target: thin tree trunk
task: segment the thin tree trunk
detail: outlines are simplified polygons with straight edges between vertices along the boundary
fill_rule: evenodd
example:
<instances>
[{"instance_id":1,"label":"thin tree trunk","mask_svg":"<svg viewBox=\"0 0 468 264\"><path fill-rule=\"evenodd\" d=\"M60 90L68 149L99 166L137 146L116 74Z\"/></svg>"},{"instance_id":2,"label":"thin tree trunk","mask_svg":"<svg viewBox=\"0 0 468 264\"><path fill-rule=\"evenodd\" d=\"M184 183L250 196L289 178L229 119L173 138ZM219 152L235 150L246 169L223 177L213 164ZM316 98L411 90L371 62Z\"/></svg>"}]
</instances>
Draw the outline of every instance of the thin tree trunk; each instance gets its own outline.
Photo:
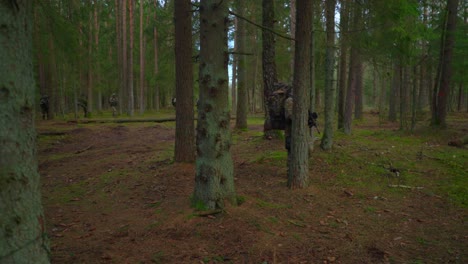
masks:
<instances>
[{"instance_id":1,"label":"thin tree trunk","mask_svg":"<svg viewBox=\"0 0 468 264\"><path fill-rule=\"evenodd\" d=\"M122 40L122 78L122 93L120 96L123 107L125 101L127 100L128 90L128 68L127 45L127 9L126 4L127 6L127 0L121 0L121 10L122 14L121 16L122 36L121 34ZM129 111L128 108L128 104L126 104L127 106L127 111Z\"/></svg>"},{"instance_id":2,"label":"thin tree trunk","mask_svg":"<svg viewBox=\"0 0 468 264\"><path fill-rule=\"evenodd\" d=\"M295 39L296 25L296 0L290 0L290 30L291 38ZM291 42L291 55L292 53L291 59L292 57L290 64L291 76L293 76L294 70L294 54L295 48L294 50L295 45L295 41L293 39Z\"/></svg>"},{"instance_id":3,"label":"thin tree trunk","mask_svg":"<svg viewBox=\"0 0 468 264\"><path fill-rule=\"evenodd\" d=\"M270 137L274 136L271 126L271 121L267 110L269 107L268 99L274 91L274 85L277 81L277 73L275 59L275 39L273 33L263 29L262 34L262 52L264 93L263 104L266 109L265 114L265 118L264 129L265 137ZM267 28L274 29L274 0L262 0L262 7L263 11L262 18L262 25Z\"/></svg>"},{"instance_id":4,"label":"thin tree trunk","mask_svg":"<svg viewBox=\"0 0 468 264\"><path fill-rule=\"evenodd\" d=\"M246 53L246 47L245 21L241 20L237 20L237 30L236 34L238 42L237 48L242 54L238 56L238 68L237 72L238 82L237 86L238 96L238 100L236 116L236 129L247 129L247 113L248 91L246 85L247 74L246 71L246 55L241 55ZM244 16L244 9L245 9L243 0L236 0L236 4L237 10L241 16Z\"/></svg>"},{"instance_id":5,"label":"thin tree trunk","mask_svg":"<svg viewBox=\"0 0 468 264\"><path fill-rule=\"evenodd\" d=\"M129 116L133 116L134 114L134 80L133 65L134 37L134 12L135 2L132 0L128 0L129 10L129 24L130 43L128 63L128 69L127 67L128 75L128 112L127 112Z\"/></svg>"},{"instance_id":6,"label":"thin tree trunk","mask_svg":"<svg viewBox=\"0 0 468 264\"><path fill-rule=\"evenodd\" d=\"M93 18L90 14L89 19L88 40L88 73L87 78L88 76L87 95L87 111L88 115L90 115L94 109L93 108L93 90L94 92L93 85L94 87L93 78L94 73L93 70L94 69L93 64ZM91 1L88 2L91 4Z\"/></svg>"},{"instance_id":7,"label":"thin tree trunk","mask_svg":"<svg viewBox=\"0 0 468 264\"><path fill-rule=\"evenodd\" d=\"M153 30L154 40L154 48L153 46L154 52L154 73L155 77L158 76L159 71L158 62L158 35L157 26L155 25ZM160 107L160 96L159 87L156 81L154 89L154 107L155 111L159 111ZM154 20L157 21L157 16L158 0L154 0Z\"/></svg>"},{"instance_id":8,"label":"thin tree trunk","mask_svg":"<svg viewBox=\"0 0 468 264\"><path fill-rule=\"evenodd\" d=\"M398 93L400 76L400 68L397 62L394 63L393 75L390 93L389 100L389 116L388 118L390 122L396 122L397 120L397 110L396 110Z\"/></svg>"},{"instance_id":9,"label":"thin tree trunk","mask_svg":"<svg viewBox=\"0 0 468 264\"><path fill-rule=\"evenodd\" d=\"M50 253L40 192L40 176L38 172L37 155L37 137L34 125L35 95L35 87L33 71L32 36L33 32L33 1L16 1L12 2L2 1L0 5L0 62L2 69L0 73L0 137L1 141L0 154L0 205L1 209L0 218L0 263L50 263L49 257Z\"/></svg>"},{"instance_id":10,"label":"thin tree trunk","mask_svg":"<svg viewBox=\"0 0 468 264\"><path fill-rule=\"evenodd\" d=\"M232 104L231 108L232 113L236 113L237 101L237 84L238 74L237 67L238 59L240 55L234 54L232 56L233 60L232 67L231 98L231 104ZM234 52L238 52L238 45L239 39L238 26L239 20L236 16L234 19L234 25L235 29L234 36L234 46L233 50Z\"/></svg>"},{"instance_id":11,"label":"thin tree trunk","mask_svg":"<svg viewBox=\"0 0 468 264\"><path fill-rule=\"evenodd\" d=\"M357 59L358 61L356 66L357 66L356 78L355 99L355 119L362 119L363 115L363 80L364 66L360 55L358 55Z\"/></svg>"},{"instance_id":12,"label":"thin tree trunk","mask_svg":"<svg viewBox=\"0 0 468 264\"><path fill-rule=\"evenodd\" d=\"M139 30L140 48L140 96L139 100L140 114L143 114L145 110L145 80L144 82L145 76L145 68L144 45L143 26L144 28L143 19L143 1L140 1L139 5L140 13L140 30Z\"/></svg>"},{"instance_id":13,"label":"thin tree trunk","mask_svg":"<svg viewBox=\"0 0 468 264\"><path fill-rule=\"evenodd\" d=\"M347 58L348 54L347 39L348 22L349 16L348 6L348 2L344 0L341 0L340 25L341 30L340 37L340 67L338 96L338 129L344 129L345 104L346 87L347 67Z\"/></svg>"},{"instance_id":14,"label":"thin tree trunk","mask_svg":"<svg viewBox=\"0 0 468 264\"><path fill-rule=\"evenodd\" d=\"M321 144L321 148L325 150L331 150L333 143L333 129L334 121L333 123L334 111L334 100L335 86L333 82L334 76L335 52L335 10L336 0L326 0L326 26L327 36L325 66L325 96L324 105L325 121L324 134L322 138Z\"/></svg>"}]
</instances>

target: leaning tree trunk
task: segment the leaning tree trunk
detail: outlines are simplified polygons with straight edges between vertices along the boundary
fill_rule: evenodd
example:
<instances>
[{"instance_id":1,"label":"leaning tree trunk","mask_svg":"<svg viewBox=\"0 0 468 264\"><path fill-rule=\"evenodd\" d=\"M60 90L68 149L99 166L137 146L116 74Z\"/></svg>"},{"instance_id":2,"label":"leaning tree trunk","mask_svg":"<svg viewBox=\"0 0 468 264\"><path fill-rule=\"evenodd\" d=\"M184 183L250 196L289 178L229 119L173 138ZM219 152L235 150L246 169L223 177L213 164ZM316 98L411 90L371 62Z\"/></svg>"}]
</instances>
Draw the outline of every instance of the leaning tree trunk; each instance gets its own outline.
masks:
<instances>
[{"instance_id":1,"label":"leaning tree trunk","mask_svg":"<svg viewBox=\"0 0 468 264\"><path fill-rule=\"evenodd\" d=\"M270 97L274 90L274 85L277 81L277 75L275 59L275 41L273 33L263 29L262 34L262 58L264 90L264 107L266 108L265 115L264 132L266 137L270 137L273 136L271 125L271 121L267 109L269 108L267 99ZM263 11L262 18L262 22L263 26L270 29L274 28L274 0L262 0L262 7Z\"/></svg>"},{"instance_id":2,"label":"leaning tree trunk","mask_svg":"<svg viewBox=\"0 0 468 264\"><path fill-rule=\"evenodd\" d=\"M175 162L193 162L195 158L194 109L193 96L193 77L192 54L192 31L191 8L191 4L190 0L176 0L174 9L175 27L176 82L176 96L177 100L176 115L176 130L175 153Z\"/></svg>"},{"instance_id":3,"label":"leaning tree trunk","mask_svg":"<svg viewBox=\"0 0 468 264\"><path fill-rule=\"evenodd\" d=\"M36 132L34 126L35 94L35 87L33 74L32 35L32 1L0 1L0 70L0 105L0 232L0 263L49 263L49 249L41 200L36 147Z\"/></svg>"},{"instance_id":4,"label":"leaning tree trunk","mask_svg":"<svg viewBox=\"0 0 468 264\"><path fill-rule=\"evenodd\" d=\"M237 22L237 29L236 36L238 41L237 45L237 49L240 54L238 56L238 62L237 77L238 81L237 86L237 94L238 94L236 118L236 129L247 129L247 118L248 96L248 91L246 85L247 81L246 64L247 59L245 54L246 52L246 46L245 21L240 18ZM237 0L236 3L237 7L237 11L241 17L244 15L244 0Z\"/></svg>"},{"instance_id":5,"label":"leaning tree trunk","mask_svg":"<svg viewBox=\"0 0 468 264\"><path fill-rule=\"evenodd\" d=\"M322 138L321 144L321 148L325 150L331 149L333 144L333 131L334 103L334 98L335 86L333 83L334 74L335 54L335 47L334 49L335 41L335 21L334 23L335 15L335 7L336 3L335 0L326 0L326 17L327 41L325 71L325 97L324 106L325 119L324 134Z\"/></svg>"},{"instance_id":6,"label":"leaning tree trunk","mask_svg":"<svg viewBox=\"0 0 468 264\"><path fill-rule=\"evenodd\" d=\"M431 123L434 126L439 126L443 128L447 126L446 122L447 106L450 90L450 85L452 74L452 58L455 39L455 33L457 16L458 0L447 0L447 10L445 30L444 29L445 34L442 35L441 40L442 43L441 48L439 64L439 70L437 74L440 76L440 81L435 84L433 103L433 111Z\"/></svg>"},{"instance_id":7,"label":"leaning tree trunk","mask_svg":"<svg viewBox=\"0 0 468 264\"><path fill-rule=\"evenodd\" d=\"M303 188L307 185L309 176L308 143L308 137L307 118L309 103L309 93L308 86L310 82L310 65L309 61L310 57L311 26L312 8L312 2L309 0L297 0L296 31L295 60L293 88L294 89L293 98L294 103L293 108L291 143L291 156L288 160L288 185L291 189L298 188Z\"/></svg>"},{"instance_id":8,"label":"leaning tree trunk","mask_svg":"<svg viewBox=\"0 0 468 264\"><path fill-rule=\"evenodd\" d=\"M193 202L197 203L201 202L205 207L210 209L223 208L226 199L235 204L236 200L233 172L233 164L230 149L231 143L228 80L228 73L227 69L228 63L227 33L228 25L228 2L216 0L201 0L200 5L200 60L199 75L200 97L197 127L197 148L196 171L194 198Z\"/></svg>"}]
</instances>

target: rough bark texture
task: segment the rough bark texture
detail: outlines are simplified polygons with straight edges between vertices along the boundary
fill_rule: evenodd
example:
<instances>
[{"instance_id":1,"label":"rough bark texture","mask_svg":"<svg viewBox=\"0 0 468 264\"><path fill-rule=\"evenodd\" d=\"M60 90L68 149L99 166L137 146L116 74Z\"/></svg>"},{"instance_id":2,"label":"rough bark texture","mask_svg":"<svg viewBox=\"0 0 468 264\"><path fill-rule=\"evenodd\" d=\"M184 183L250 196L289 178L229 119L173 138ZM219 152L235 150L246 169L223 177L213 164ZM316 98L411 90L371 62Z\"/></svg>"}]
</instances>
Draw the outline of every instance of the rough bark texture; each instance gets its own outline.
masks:
<instances>
[{"instance_id":1,"label":"rough bark texture","mask_svg":"<svg viewBox=\"0 0 468 264\"><path fill-rule=\"evenodd\" d=\"M296 31L295 60L293 88L294 90L293 97L294 102L293 109L292 128L291 151L291 157L288 161L288 186L293 189L306 187L308 182L309 163L308 158L308 135L307 118L309 103L308 89L310 74L310 65L309 61L310 55L312 4L311 0L297 0Z\"/></svg>"},{"instance_id":2,"label":"rough bark texture","mask_svg":"<svg viewBox=\"0 0 468 264\"><path fill-rule=\"evenodd\" d=\"M228 2L216 0L202 0L200 4L200 61L199 74L200 96L197 127L197 148L196 171L194 198L195 203L202 202L205 207L210 209L223 208L226 199L235 204L236 201L233 172L233 164L230 150L231 142L228 88L228 51L227 47L228 11Z\"/></svg>"},{"instance_id":3,"label":"rough bark texture","mask_svg":"<svg viewBox=\"0 0 468 264\"><path fill-rule=\"evenodd\" d=\"M440 82L436 82L434 92L435 95L433 99L433 111L431 123L434 126L439 126L443 128L447 126L446 122L447 106L450 90L450 85L452 73L452 67L451 67L455 37L455 33L457 16L458 0L447 0L447 10L445 30L445 34L442 35L442 41L440 56L438 76L440 74Z\"/></svg>"},{"instance_id":4,"label":"rough bark texture","mask_svg":"<svg viewBox=\"0 0 468 264\"><path fill-rule=\"evenodd\" d=\"M335 28L335 10L336 0L326 0L326 19L327 41L325 69L325 108L324 106L325 119L324 134L322 138L321 144L321 148L325 150L331 149L333 144L333 129L334 121L333 123L334 111L334 95L335 91L334 78L335 50L335 32L334 34Z\"/></svg>"},{"instance_id":5,"label":"rough bark texture","mask_svg":"<svg viewBox=\"0 0 468 264\"><path fill-rule=\"evenodd\" d=\"M348 30L348 18L349 14L347 1L341 0L340 23L340 61L339 70L340 68L339 76L338 97L337 95L338 107L338 129L344 129L344 118L346 87L347 66L347 62L348 50L346 39L348 34L344 33Z\"/></svg>"},{"instance_id":6,"label":"rough bark texture","mask_svg":"<svg viewBox=\"0 0 468 264\"><path fill-rule=\"evenodd\" d=\"M0 1L0 8L0 147L0 263L49 263L49 249L45 229L45 223L41 200L36 147L36 134L34 126L34 91L35 87L33 75L32 54L32 1L24 0L20 1Z\"/></svg>"},{"instance_id":7,"label":"rough bark texture","mask_svg":"<svg viewBox=\"0 0 468 264\"><path fill-rule=\"evenodd\" d=\"M268 108L268 100L274 89L274 85L277 81L277 75L275 59L275 43L274 34L266 30L262 30L262 59L264 90L264 105L267 110ZM267 28L274 29L274 0L262 0L262 7L263 11L262 18L262 25ZM267 111L264 112L266 113L264 127L265 136L272 136L271 129L271 123L270 118Z\"/></svg>"},{"instance_id":8,"label":"rough bark texture","mask_svg":"<svg viewBox=\"0 0 468 264\"><path fill-rule=\"evenodd\" d=\"M176 162L193 162L195 159L195 141L194 127L193 79L192 54L192 40L191 5L190 0L176 0L174 12L175 24L175 36L176 74L176 96L177 100L176 115L176 128L175 159Z\"/></svg>"},{"instance_id":9,"label":"rough bark texture","mask_svg":"<svg viewBox=\"0 0 468 264\"><path fill-rule=\"evenodd\" d=\"M237 81L237 99L236 126L237 129L247 129L247 123L248 91L246 85L247 81L246 64L246 55L239 54L238 58ZM238 43L237 44L237 48L240 53L247 53L246 46L245 21L240 18L237 22L237 30L236 35ZM244 16L244 0L237 0L236 3L238 15Z\"/></svg>"}]
</instances>

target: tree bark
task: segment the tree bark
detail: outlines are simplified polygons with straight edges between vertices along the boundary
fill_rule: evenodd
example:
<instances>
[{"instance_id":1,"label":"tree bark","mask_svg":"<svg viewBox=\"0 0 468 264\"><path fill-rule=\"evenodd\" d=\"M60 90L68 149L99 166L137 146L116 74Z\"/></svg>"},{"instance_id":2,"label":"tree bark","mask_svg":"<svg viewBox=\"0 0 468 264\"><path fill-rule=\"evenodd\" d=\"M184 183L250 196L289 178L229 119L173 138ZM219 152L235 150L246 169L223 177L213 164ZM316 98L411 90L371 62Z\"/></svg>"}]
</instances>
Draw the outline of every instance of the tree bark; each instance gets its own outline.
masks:
<instances>
[{"instance_id":1,"label":"tree bark","mask_svg":"<svg viewBox=\"0 0 468 264\"><path fill-rule=\"evenodd\" d=\"M121 0L121 9L122 15L121 15L122 43L122 77L122 93L120 96L120 100L122 104L123 105L127 98L128 92L128 70L127 72L128 67L127 44L127 0ZM127 105L126 109L128 112L128 103L125 105Z\"/></svg>"},{"instance_id":2,"label":"tree bark","mask_svg":"<svg viewBox=\"0 0 468 264\"><path fill-rule=\"evenodd\" d=\"M197 126L197 148L196 171L194 197L193 203L201 203L208 209L215 209L224 208L224 200L228 199L231 203L236 204L233 171L233 164L230 149L231 144L228 79L228 51L227 47L228 13L228 2L215 0L201 0L200 5L200 59L199 74L200 102Z\"/></svg>"},{"instance_id":3,"label":"tree bark","mask_svg":"<svg viewBox=\"0 0 468 264\"><path fill-rule=\"evenodd\" d=\"M35 87L33 72L32 35L33 26L32 21L33 14L32 1L1 1L0 6L0 69L0 104L0 169L0 263L50 263L49 256L50 252L45 227L45 220L41 203L40 184L40 177L38 172L36 132L34 127Z\"/></svg>"},{"instance_id":4,"label":"tree bark","mask_svg":"<svg viewBox=\"0 0 468 264\"><path fill-rule=\"evenodd\" d=\"M242 55L246 53L246 47L245 20L237 20L237 30L236 35L238 43L237 48L240 53L243 53L238 55L238 59L237 80L238 78L237 89L238 98L237 102L236 123L236 129L247 129L247 125L248 91L246 85L247 78L246 67L246 55ZM244 0L236 0L237 11L239 15L244 16Z\"/></svg>"},{"instance_id":5,"label":"tree bark","mask_svg":"<svg viewBox=\"0 0 468 264\"><path fill-rule=\"evenodd\" d=\"M309 102L309 93L308 86L310 82L310 61L309 63L310 54L312 4L311 0L297 0L297 13L295 55L295 60L293 90L294 88L293 99L294 102L293 107L292 127L291 142L291 156L288 160L288 187L292 189L299 188L303 188L307 186L309 176L308 143L308 132L307 121Z\"/></svg>"},{"instance_id":6,"label":"tree bark","mask_svg":"<svg viewBox=\"0 0 468 264\"><path fill-rule=\"evenodd\" d=\"M334 100L335 86L333 81L334 75L335 53L335 10L336 0L326 0L326 34L327 42L325 64L325 96L324 105L325 121L324 134L322 138L321 144L321 148L325 150L331 150L333 143L333 129L334 121L333 123L334 111Z\"/></svg>"},{"instance_id":7,"label":"tree bark","mask_svg":"<svg viewBox=\"0 0 468 264\"><path fill-rule=\"evenodd\" d=\"M237 110L237 82L238 74L237 76L238 70L237 65L239 56L241 56L237 54L233 54L232 57L233 58L232 65L232 72L231 93L231 110L234 114ZM239 43L238 24L239 20L236 16L234 19L234 25L235 29L234 36L234 46L233 50L234 52L238 52L238 41Z\"/></svg>"},{"instance_id":8,"label":"tree bark","mask_svg":"<svg viewBox=\"0 0 468 264\"><path fill-rule=\"evenodd\" d=\"M264 91L264 96L263 100L265 109L268 109L268 99L272 94L274 89L274 85L277 81L277 73L275 59L275 41L274 34L266 30L262 30L262 59ZM274 29L274 0L262 0L262 8L263 12L262 17L262 26L267 28ZM265 111L265 115L264 132L266 137L270 137L273 136L270 118L267 111Z\"/></svg>"},{"instance_id":9,"label":"tree bark","mask_svg":"<svg viewBox=\"0 0 468 264\"><path fill-rule=\"evenodd\" d=\"M159 73L158 60L158 35L157 26L155 25L153 30L154 40L154 73L155 77L157 77ZM160 98L159 93L160 95L158 83L156 81L154 89L154 107L155 111L159 111L160 107ZM157 16L158 0L154 0L154 20L157 21Z\"/></svg>"},{"instance_id":10,"label":"tree bark","mask_svg":"<svg viewBox=\"0 0 468 264\"><path fill-rule=\"evenodd\" d=\"M389 113L388 120L391 122L396 122L397 120L397 99L399 92L398 93L400 82L400 66L395 61L394 65L392 82L390 90L389 103Z\"/></svg>"},{"instance_id":11,"label":"tree bark","mask_svg":"<svg viewBox=\"0 0 468 264\"><path fill-rule=\"evenodd\" d=\"M127 114L130 116L134 116L134 84L133 61L134 39L134 10L135 2L132 0L128 0L129 10L129 23L130 45L128 55L128 64L127 68L128 80L128 110Z\"/></svg>"},{"instance_id":12,"label":"tree bark","mask_svg":"<svg viewBox=\"0 0 468 264\"><path fill-rule=\"evenodd\" d=\"M176 0L174 8L175 28L175 51L176 61L175 65L176 69L176 96L177 100L176 111L176 130L175 153L175 162L193 162L195 158L194 112L193 91L193 77L192 54L192 31L191 8L191 4L190 0Z\"/></svg>"},{"instance_id":13,"label":"tree bark","mask_svg":"<svg viewBox=\"0 0 468 264\"><path fill-rule=\"evenodd\" d=\"M145 96L146 98L145 91L145 62L144 51L145 53L144 47L145 37L144 39L143 30L144 27L143 20L144 15L143 10L143 1L140 1L139 5L140 15L140 30L139 30L140 48L140 96L139 100L140 114L143 114L145 110Z\"/></svg>"},{"instance_id":14,"label":"tree bark","mask_svg":"<svg viewBox=\"0 0 468 264\"><path fill-rule=\"evenodd\" d=\"M450 88L452 73L452 62L453 50L455 39L455 33L457 17L458 0L447 0L447 7L446 22L444 32L441 37L441 48L438 74L440 77L439 82L436 81L434 90L433 107L432 106L433 111L431 123L432 126L438 126L444 129L447 125L446 121L447 109L447 105L450 92Z\"/></svg>"},{"instance_id":15,"label":"tree bark","mask_svg":"<svg viewBox=\"0 0 468 264\"><path fill-rule=\"evenodd\" d=\"M344 129L345 102L346 88L347 64L347 59L348 53L347 40L348 20L349 15L348 8L348 2L345 0L341 0L340 23L340 64L338 97L338 129Z\"/></svg>"}]
</instances>

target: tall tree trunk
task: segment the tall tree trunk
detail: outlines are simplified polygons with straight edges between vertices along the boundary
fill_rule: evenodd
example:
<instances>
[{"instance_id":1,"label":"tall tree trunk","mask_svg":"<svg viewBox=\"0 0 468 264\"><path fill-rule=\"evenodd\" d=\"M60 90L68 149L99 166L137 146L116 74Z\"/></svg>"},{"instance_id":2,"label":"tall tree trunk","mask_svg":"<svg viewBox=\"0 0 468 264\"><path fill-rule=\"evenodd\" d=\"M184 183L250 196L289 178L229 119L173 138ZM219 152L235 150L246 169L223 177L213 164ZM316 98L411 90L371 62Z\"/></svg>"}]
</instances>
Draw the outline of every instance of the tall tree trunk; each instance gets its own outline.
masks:
<instances>
[{"instance_id":1,"label":"tall tree trunk","mask_svg":"<svg viewBox=\"0 0 468 264\"><path fill-rule=\"evenodd\" d=\"M238 81L237 88L238 98L237 102L236 125L236 129L247 129L247 123L248 91L246 85L247 74L246 71L246 61L247 59L245 54L246 53L246 46L245 21L241 20L237 20L237 30L236 34L238 42L237 48L239 52L243 54L238 55L238 68L237 73ZM239 15L244 16L244 9L245 9L243 0L236 0L236 5Z\"/></svg>"},{"instance_id":2,"label":"tall tree trunk","mask_svg":"<svg viewBox=\"0 0 468 264\"><path fill-rule=\"evenodd\" d=\"M326 28L327 42L325 64L325 96L324 105L325 121L324 134L322 138L321 144L321 148L325 150L331 150L333 143L333 129L334 121L333 123L334 111L334 100L335 86L333 82L334 76L335 52L335 10L336 0L326 0Z\"/></svg>"},{"instance_id":3,"label":"tall tree trunk","mask_svg":"<svg viewBox=\"0 0 468 264\"><path fill-rule=\"evenodd\" d=\"M274 85L277 81L277 73L275 59L275 41L273 33L263 29L262 34L262 59L264 91L264 99L263 97L264 106L267 110L269 107L268 99L274 91ZM262 8L263 12L262 17L262 25L267 28L272 29L274 28L274 0L262 0ZM266 137L270 137L273 136L271 125L271 120L266 109L265 114L264 132Z\"/></svg>"},{"instance_id":4,"label":"tall tree trunk","mask_svg":"<svg viewBox=\"0 0 468 264\"><path fill-rule=\"evenodd\" d=\"M98 2L95 2L94 5L94 47L93 58L97 58L99 53L99 39L100 27L99 23L98 14L99 9ZM95 86L98 93L97 107L98 112L102 112L102 88L100 85L101 78L100 67L100 61L99 59L94 59L95 68L95 72L93 72L94 76L96 77L95 82Z\"/></svg>"},{"instance_id":5,"label":"tall tree trunk","mask_svg":"<svg viewBox=\"0 0 468 264\"><path fill-rule=\"evenodd\" d=\"M154 73L155 77L157 77L159 73L158 60L159 60L158 55L158 33L156 23L153 29L154 41L154 48L153 46L154 52ZM156 80L154 91L154 109L155 111L159 111L160 107L160 92L159 87ZM157 21L158 0L154 0L154 20Z\"/></svg>"},{"instance_id":6,"label":"tall tree trunk","mask_svg":"<svg viewBox=\"0 0 468 264\"><path fill-rule=\"evenodd\" d=\"M194 198L195 203L201 202L208 209L224 208L224 200L228 199L231 203L236 204L236 197L234 185L233 164L230 150L231 142L228 85L228 51L227 47L228 13L228 1L210 0L201 0L200 5L200 65L199 70L200 102L197 126L197 150Z\"/></svg>"},{"instance_id":7,"label":"tall tree trunk","mask_svg":"<svg viewBox=\"0 0 468 264\"><path fill-rule=\"evenodd\" d=\"M439 69L437 75L440 76L439 82L436 81L434 92L434 96L432 104L433 105L432 109L433 109L431 124L434 126L438 126L444 128L447 126L446 120L447 108L447 104L449 96L452 73L452 62L453 50L455 39L455 33L457 16L458 0L447 0L447 13L445 17L446 25L445 23L444 33L441 37L441 47L439 63Z\"/></svg>"},{"instance_id":8,"label":"tall tree trunk","mask_svg":"<svg viewBox=\"0 0 468 264\"><path fill-rule=\"evenodd\" d=\"M175 27L175 49L176 61L175 65L176 69L176 96L177 100L176 115L176 130L175 153L175 162L193 162L195 159L194 108L193 95L193 77L192 54L192 31L191 8L191 4L190 0L176 0L174 9Z\"/></svg>"},{"instance_id":9,"label":"tall tree trunk","mask_svg":"<svg viewBox=\"0 0 468 264\"><path fill-rule=\"evenodd\" d=\"M232 69L231 100L231 109L232 113L235 113L237 108L237 81L238 77L237 72L238 74L237 66L239 55L235 54L233 54L232 59L233 57ZM239 20L236 16L234 19L234 25L235 29L234 36L234 46L233 50L235 53L238 52L238 44L239 40L238 25Z\"/></svg>"},{"instance_id":10,"label":"tall tree trunk","mask_svg":"<svg viewBox=\"0 0 468 264\"><path fill-rule=\"evenodd\" d=\"M357 83L358 65L357 58L358 56L356 47L351 47L351 51L350 58L348 78L347 88L345 100L344 123L344 131L347 135L351 134L352 121L352 117L354 104L353 105L354 99L355 91Z\"/></svg>"},{"instance_id":11,"label":"tall tree trunk","mask_svg":"<svg viewBox=\"0 0 468 264\"><path fill-rule=\"evenodd\" d=\"M293 99L294 100L293 109L291 143L291 156L288 160L288 187L292 189L299 188L303 188L307 186L309 176L308 143L308 134L307 121L309 102L309 93L308 86L310 82L310 64L309 60L310 56L311 27L312 7L312 2L309 0L297 0L296 30L295 59L293 90L294 88Z\"/></svg>"},{"instance_id":12,"label":"tall tree trunk","mask_svg":"<svg viewBox=\"0 0 468 264\"><path fill-rule=\"evenodd\" d=\"M132 0L128 0L129 12L129 23L130 45L128 55L128 66L127 70L128 76L128 112L127 112L129 116L133 116L134 114L134 83L133 62L134 40L134 12L135 2Z\"/></svg>"},{"instance_id":13,"label":"tall tree trunk","mask_svg":"<svg viewBox=\"0 0 468 264\"><path fill-rule=\"evenodd\" d=\"M88 76L87 93L87 111L88 115L90 115L94 109L93 108L93 99L94 101L93 94L93 90L94 92L93 85L94 87L93 78L94 73L93 71L94 69L93 60L93 17L91 14L89 17L88 39L88 73L87 78ZM89 4L91 4L91 1L89 1Z\"/></svg>"},{"instance_id":14,"label":"tall tree trunk","mask_svg":"<svg viewBox=\"0 0 468 264\"><path fill-rule=\"evenodd\" d=\"M349 16L348 7L348 2L345 0L341 0L340 21L340 62L339 82L339 86L337 99L338 103L338 129L344 129L345 102L346 88L347 64L347 59L348 53L347 40L348 20Z\"/></svg>"},{"instance_id":15,"label":"tall tree trunk","mask_svg":"<svg viewBox=\"0 0 468 264\"><path fill-rule=\"evenodd\" d=\"M0 70L0 140L1 144L0 151L0 235L0 263L50 263L49 256L50 252L45 227L45 221L41 202L40 185L37 160L37 150L36 133L34 125L35 95L35 87L33 73L32 35L33 26L32 21L33 10L31 1L1 1L0 6L0 68L9 70Z\"/></svg>"},{"instance_id":16,"label":"tall tree trunk","mask_svg":"<svg viewBox=\"0 0 468 264\"><path fill-rule=\"evenodd\" d=\"M139 5L140 15L140 29L139 31L140 49L140 96L139 100L140 114L143 114L145 110L145 69L144 44L145 40L143 34L143 27L144 29L143 18L144 14L143 13L143 1L140 1Z\"/></svg>"},{"instance_id":17,"label":"tall tree trunk","mask_svg":"<svg viewBox=\"0 0 468 264\"><path fill-rule=\"evenodd\" d=\"M121 9L122 15L121 15L122 43L122 92L120 96L123 107L125 101L126 101L128 93L128 70L127 41L127 0L121 0ZM126 110L129 111L128 108L128 103L125 105L127 105Z\"/></svg>"},{"instance_id":18,"label":"tall tree trunk","mask_svg":"<svg viewBox=\"0 0 468 264\"><path fill-rule=\"evenodd\" d=\"M290 32L291 38L295 39L296 25L296 0L289 0L290 2ZM295 41L293 40L291 40L291 55L292 53L291 59L292 57L290 64L291 72L291 76L293 75L294 71L294 54L295 48L294 50L295 45Z\"/></svg>"}]
</instances>

